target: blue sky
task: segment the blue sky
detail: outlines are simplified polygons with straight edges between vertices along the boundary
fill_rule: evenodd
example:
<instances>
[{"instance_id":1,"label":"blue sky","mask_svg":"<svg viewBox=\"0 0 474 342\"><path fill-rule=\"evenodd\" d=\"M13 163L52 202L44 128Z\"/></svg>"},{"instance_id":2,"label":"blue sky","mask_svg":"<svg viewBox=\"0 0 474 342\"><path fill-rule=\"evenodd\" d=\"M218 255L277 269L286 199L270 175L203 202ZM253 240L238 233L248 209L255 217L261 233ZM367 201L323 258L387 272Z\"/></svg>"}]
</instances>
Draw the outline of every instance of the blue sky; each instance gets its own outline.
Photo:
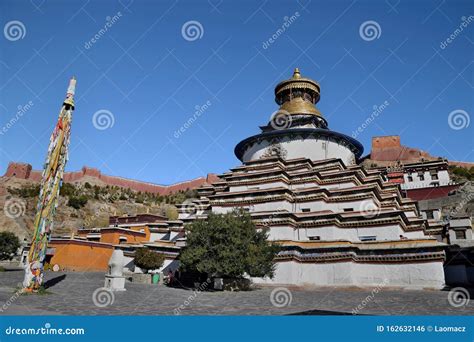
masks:
<instances>
[{"instance_id":1,"label":"blue sky","mask_svg":"<svg viewBox=\"0 0 474 342\"><path fill-rule=\"evenodd\" d=\"M265 124L276 109L273 91L276 83L291 76L294 67L299 67L303 75L319 81L321 85L321 100L318 107L329 122L331 129L350 135L372 114L374 105L389 104L357 137L368 153L372 136L401 134L402 143L454 160L474 161L474 121L467 125L474 113L474 17L474 1L266 1L116 1L0 0L0 15L3 34L0 38L0 170L4 171L11 160L31 163L36 170L42 167L52 127L56 120L70 76L77 77L76 110L74 114L68 170L78 170L84 165L100 168L103 173L163 184L168 184L204 175L209 172L220 173L239 164L233 153L234 146L241 140L259 132L258 126ZM175 133L193 116L197 119L179 134ZM20 105L24 109L22 115L16 114ZM191 26L190 31L182 30L186 23ZM201 114L194 115L198 105ZM368 24L368 31L360 30Z\"/></svg>"}]
</instances>

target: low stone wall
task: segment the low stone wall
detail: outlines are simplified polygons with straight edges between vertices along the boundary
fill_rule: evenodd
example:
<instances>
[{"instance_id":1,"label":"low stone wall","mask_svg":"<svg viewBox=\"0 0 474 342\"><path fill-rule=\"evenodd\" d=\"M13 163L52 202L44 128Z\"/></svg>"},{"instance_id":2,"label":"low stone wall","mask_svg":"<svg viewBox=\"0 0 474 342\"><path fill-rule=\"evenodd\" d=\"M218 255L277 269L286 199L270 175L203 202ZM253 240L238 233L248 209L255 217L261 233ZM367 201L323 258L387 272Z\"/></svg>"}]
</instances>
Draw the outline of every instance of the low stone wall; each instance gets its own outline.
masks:
<instances>
[{"instance_id":1,"label":"low stone wall","mask_svg":"<svg viewBox=\"0 0 474 342\"><path fill-rule=\"evenodd\" d=\"M445 286L445 279L443 267L443 261L439 261L408 263L378 264L346 262L322 263L302 263L293 261L283 262L277 262L274 279L264 278L252 278L252 281L258 284L285 285L308 286L353 286L372 287L376 286L410 288L433 288L440 289Z\"/></svg>"},{"instance_id":2,"label":"low stone wall","mask_svg":"<svg viewBox=\"0 0 474 342\"><path fill-rule=\"evenodd\" d=\"M147 284L151 284L151 274L137 273L133 273L131 278L133 283Z\"/></svg>"}]
</instances>

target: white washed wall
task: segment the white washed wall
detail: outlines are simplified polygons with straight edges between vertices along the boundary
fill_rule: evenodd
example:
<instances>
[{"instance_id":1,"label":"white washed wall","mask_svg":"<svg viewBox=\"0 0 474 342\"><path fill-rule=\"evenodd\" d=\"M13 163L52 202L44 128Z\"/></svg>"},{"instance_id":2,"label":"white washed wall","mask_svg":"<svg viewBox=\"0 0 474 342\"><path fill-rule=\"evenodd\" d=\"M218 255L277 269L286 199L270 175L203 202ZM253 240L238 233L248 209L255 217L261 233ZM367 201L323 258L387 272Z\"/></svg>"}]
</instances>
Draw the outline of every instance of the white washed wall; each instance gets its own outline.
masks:
<instances>
[{"instance_id":1,"label":"white washed wall","mask_svg":"<svg viewBox=\"0 0 474 342\"><path fill-rule=\"evenodd\" d=\"M166 233L150 233L150 240L148 241L152 241L150 242L161 240L165 234Z\"/></svg>"},{"instance_id":2,"label":"white washed wall","mask_svg":"<svg viewBox=\"0 0 474 342\"><path fill-rule=\"evenodd\" d=\"M364 211L375 209L378 205L371 199L363 199L356 201L334 202L326 202L322 200L307 202L292 203L285 201L277 201L257 203L250 205L243 205L243 207L249 208L251 212L282 210L301 213L303 209L309 208L312 212L316 211L329 210L340 213L344 212L344 208L351 208L355 211ZM213 206L212 210L216 213L224 213L232 210L232 208L226 207L220 207L218 204ZM251 199L253 196L247 196L246 199ZM234 199L242 199L242 197Z\"/></svg>"},{"instance_id":3,"label":"white washed wall","mask_svg":"<svg viewBox=\"0 0 474 342\"><path fill-rule=\"evenodd\" d=\"M328 189L342 189L356 186L354 182L344 182L332 184L327 184L320 186L315 180L310 182L294 184L290 185L284 182L276 182L262 183L253 185L249 185L229 186L229 192L236 192L253 190L258 189L269 189L274 188L281 187L289 189L294 190L309 188L320 187Z\"/></svg>"},{"instance_id":4,"label":"white washed wall","mask_svg":"<svg viewBox=\"0 0 474 342\"><path fill-rule=\"evenodd\" d=\"M332 263L300 263L292 261L277 262L275 275L273 279L265 278L251 278L256 283L287 285L349 286L377 286L382 288L385 286L411 288L429 287L439 289L443 287L445 283L443 263L440 261L398 264L391 264L342 262Z\"/></svg>"},{"instance_id":5,"label":"white washed wall","mask_svg":"<svg viewBox=\"0 0 474 342\"><path fill-rule=\"evenodd\" d=\"M261 189L265 189L281 187L288 188L288 184L284 182L279 181L279 182L264 183L252 185L247 185L233 186L229 187L229 192L235 192L252 190Z\"/></svg>"},{"instance_id":6,"label":"white washed wall","mask_svg":"<svg viewBox=\"0 0 474 342\"><path fill-rule=\"evenodd\" d=\"M422 231L404 232L399 225L391 225L374 227L358 228L341 228L333 225L328 226L309 228L300 228L295 230L292 226L274 226L269 229L269 240L289 240L293 239L296 241L309 241L311 236L312 237L320 236L320 240L344 240L354 242L360 242L360 237L367 236L376 236L376 241L395 240L400 240L400 235L410 239L414 239L427 238Z\"/></svg>"},{"instance_id":7,"label":"white washed wall","mask_svg":"<svg viewBox=\"0 0 474 342\"><path fill-rule=\"evenodd\" d=\"M311 138L304 139L284 138L280 145L287 151L286 159L303 158L308 158L315 161L328 159L331 158L339 158L347 165L351 165L355 163L354 155L348 148L332 141L328 141L323 138L319 139L310 137ZM260 159L267 151L272 144L270 141L265 140L250 147L243 155L243 161L246 162ZM324 148L323 142L326 144Z\"/></svg>"},{"instance_id":8,"label":"white washed wall","mask_svg":"<svg viewBox=\"0 0 474 342\"><path fill-rule=\"evenodd\" d=\"M441 186L450 184L450 178L449 174L447 170L441 170L437 172L438 176L437 180L432 179L431 175L429 171L423 171L424 180L420 180L419 174L418 172L406 173L404 175L404 179L405 183L400 185L402 189L412 189L429 187L433 185L430 183L437 182ZM410 174L414 180L411 182L407 179Z\"/></svg>"},{"instance_id":9,"label":"white washed wall","mask_svg":"<svg viewBox=\"0 0 474 342\"><path fill-rule=\"evenodd\" d=\"M242 208L249 208L250 212L261 211L282 211L287 210L285 211L293 212L293 208L294 208L293 204L286 201L277 201L273 202L269 202L249 205L243 205ZM226 213L232 211L235 207L221 207L217 205L212 205L212 213Z\"/></svg>"}]
</instances>

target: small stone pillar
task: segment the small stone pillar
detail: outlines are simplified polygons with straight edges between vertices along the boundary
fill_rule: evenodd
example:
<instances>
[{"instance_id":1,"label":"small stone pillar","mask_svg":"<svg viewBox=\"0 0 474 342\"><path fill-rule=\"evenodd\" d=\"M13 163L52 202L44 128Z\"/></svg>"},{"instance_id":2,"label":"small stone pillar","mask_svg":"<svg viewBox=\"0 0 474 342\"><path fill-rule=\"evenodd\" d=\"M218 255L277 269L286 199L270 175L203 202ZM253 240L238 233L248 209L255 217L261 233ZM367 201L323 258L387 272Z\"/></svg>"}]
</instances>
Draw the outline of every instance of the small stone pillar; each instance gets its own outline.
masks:
<instances>
[{"instance_id":1,"label":"small stone pillar","mask_svg":"<svg viewBox=\"0 0 474 342\"><path fill-rule=\"evenodd\" d=\"M105 276L105 282L104 287L112 291L125 291L125 278L123 275L124 257L123 250L115 249L112 254L108 264L108 272Z\"/></svg>"}]
</instances>

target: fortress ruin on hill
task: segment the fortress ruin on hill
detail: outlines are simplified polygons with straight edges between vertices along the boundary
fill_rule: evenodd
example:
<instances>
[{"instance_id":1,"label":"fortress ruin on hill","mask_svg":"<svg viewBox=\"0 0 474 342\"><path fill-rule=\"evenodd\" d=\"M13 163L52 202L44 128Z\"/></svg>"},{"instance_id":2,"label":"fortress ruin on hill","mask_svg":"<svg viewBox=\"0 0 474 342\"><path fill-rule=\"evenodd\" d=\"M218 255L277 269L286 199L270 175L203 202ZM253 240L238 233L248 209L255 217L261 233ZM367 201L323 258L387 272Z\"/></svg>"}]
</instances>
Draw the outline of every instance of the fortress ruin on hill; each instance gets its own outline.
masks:
<instances>
[{"instance_id":1,"label":"fortress ruin on hill","mask_svg":"<svg viewBox=\"0 0 474 342\"><path fill-rule=\"evenodd\" d=\"M195 189L205 184L209 184L217 180L217 175L209 173L206 177L201 177L191 180L181 182L170 185L160 185L121 177L102 174L99 169L84 166L80 171L68 172L64 173L64 182L73 183L84 181L92 179L102 183L105 185L122 187L136 191L146 192L163 195L167 195L174 192L183 191L190 189ZM33 170L31 164L23 163L11 162L8 167L3 177L12 177L29 180L36 182L41 182L41 170Z\"/></svg>"}]
</instances>

